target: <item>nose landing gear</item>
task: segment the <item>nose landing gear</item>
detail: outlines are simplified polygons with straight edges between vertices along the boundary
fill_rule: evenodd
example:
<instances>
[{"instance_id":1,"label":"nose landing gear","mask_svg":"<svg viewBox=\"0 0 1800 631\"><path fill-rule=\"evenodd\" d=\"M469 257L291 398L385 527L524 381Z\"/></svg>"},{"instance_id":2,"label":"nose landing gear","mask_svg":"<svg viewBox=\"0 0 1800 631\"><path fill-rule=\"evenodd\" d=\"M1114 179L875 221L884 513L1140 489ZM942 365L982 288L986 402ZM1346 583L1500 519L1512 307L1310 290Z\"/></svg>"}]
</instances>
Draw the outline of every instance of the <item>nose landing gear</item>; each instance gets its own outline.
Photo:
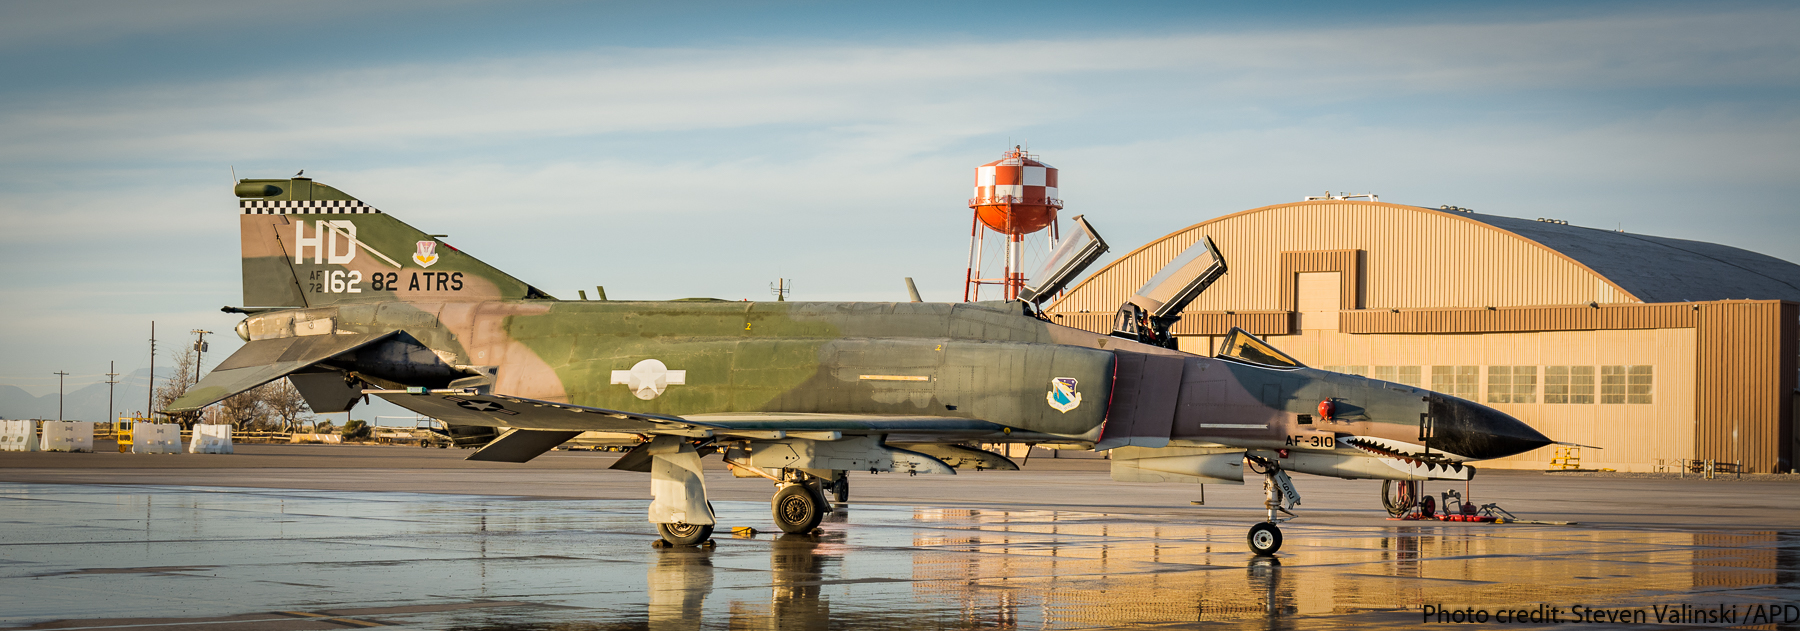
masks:
<instances>
[{"instance_id":1,"label":"nose landing gear","mask_svg":"<svg viewBox=\"0 0 1800 631\"><path fill-rule=\"evenodd\" d=\"M1247 538L1251 550L1258 556L1273 556L1282 546L1282 537L1278 524L1295 517L1290 509L1300 503L1300 498L1289 477L1274 460L1257 456L1246 456L1246 463L1252 472L1264 474L1265 507L1267 511L1267 520L1256 524L1250 529ZM1289 516L1284 518L1276 516L1278 511Z\"/></svg>"}]
</instances>

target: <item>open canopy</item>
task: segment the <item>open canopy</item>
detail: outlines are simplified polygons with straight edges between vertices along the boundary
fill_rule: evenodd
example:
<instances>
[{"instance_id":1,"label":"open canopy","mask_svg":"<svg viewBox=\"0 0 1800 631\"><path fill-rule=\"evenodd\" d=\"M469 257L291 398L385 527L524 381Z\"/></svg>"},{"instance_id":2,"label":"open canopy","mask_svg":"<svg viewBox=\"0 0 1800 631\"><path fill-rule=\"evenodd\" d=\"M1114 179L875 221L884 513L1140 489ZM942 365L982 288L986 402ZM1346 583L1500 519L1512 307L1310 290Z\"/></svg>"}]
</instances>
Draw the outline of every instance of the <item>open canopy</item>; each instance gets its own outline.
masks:
<instances>
[{"instance_id":1,"label":"open canopy","mask_svg":"<svg viewBox=\"0 0 1800 631\"><path fill-rule=\"evenodd\" d=\"M1276 349L1265 341L1239 328L1234 327L1223 340L1215 357L1235 360L1251 364L1275 368L1299 368L1306 367L1301 362Z\"/></svg>"}]
</instances>

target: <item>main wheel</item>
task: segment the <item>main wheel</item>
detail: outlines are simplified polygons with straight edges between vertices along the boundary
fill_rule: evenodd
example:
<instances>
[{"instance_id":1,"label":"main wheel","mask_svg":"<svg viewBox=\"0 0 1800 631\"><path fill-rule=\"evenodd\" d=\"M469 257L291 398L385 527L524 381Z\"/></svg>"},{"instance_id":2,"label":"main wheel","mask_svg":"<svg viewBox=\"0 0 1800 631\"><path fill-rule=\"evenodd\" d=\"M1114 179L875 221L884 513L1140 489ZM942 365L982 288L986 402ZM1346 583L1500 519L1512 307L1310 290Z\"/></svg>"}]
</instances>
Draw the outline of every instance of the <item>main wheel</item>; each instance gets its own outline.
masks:
<instances>
[{"instance_id":1,"label":"main wheel","mask_svg":"<svg viewBox=\"0 0 1800 631\"><path fill-rule=\"evenodd\" d=\"M775 522L782 531L788 533L807 533L817 528L823 517L821 510L823 503L806 484L789 484L778 491L772 501L772 511Z\"/></svg>"},{"instance_id":2,"label":"main wheel","mask_svg":"<svg viewBox=\"0 0 1800 631\"><path fill-rule=\"evenodd\" d=\"M1248 536L1248 542L1253 552L1259 556L1271 556L1279 550L1282 544L1282 536L1277 526L1267 522L1261 522L1254 525L1250 530Z\"/></svg>"},{"instance_id":3,"label":"main wheel","mask_svg":"<svg viewBox=\"0 0 1800 631\"><path fill-rule=\"evenodd\" d=\"M709 539L713 531L713 525L700 525L681 523L658 523L658 530L663 540L672 545L681 546L693 546L701 544Z\"/></svg>"},{"instance_id":4,"label":"main wheel","mask_svg":"<svg viewBox=\"0 0 1800 631\"><path fill-rule=\"evenodd\" d=\"M1418 483L1414 481L1405 481L1385 480L1383 484L1382 497L1384 507L1391 515L1398 518L1418 504Z\"/></svg>"}]
</instances>

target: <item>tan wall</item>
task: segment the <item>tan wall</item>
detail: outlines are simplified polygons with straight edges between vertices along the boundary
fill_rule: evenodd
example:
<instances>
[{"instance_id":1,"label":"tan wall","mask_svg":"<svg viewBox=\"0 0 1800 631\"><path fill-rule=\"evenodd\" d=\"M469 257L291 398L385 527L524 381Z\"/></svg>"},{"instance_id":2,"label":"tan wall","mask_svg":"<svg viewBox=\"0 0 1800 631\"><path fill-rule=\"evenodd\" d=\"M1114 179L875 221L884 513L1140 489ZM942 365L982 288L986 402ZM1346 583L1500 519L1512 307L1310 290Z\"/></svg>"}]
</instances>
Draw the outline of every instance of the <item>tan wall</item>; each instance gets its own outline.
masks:
<instances>
[{"instance_id":1,"label":"tan wall","mask_svg":"<svg viewBox=\"0 0 1800 631\"><path fill-rule=\"evenodd\" d=\"M1526 422L1552 439L1604 448L1582 451L1582 465L1587 468L1612 468L1624 471L1651 471L1658 459L1693 458L1695 429L1695 329L1648 329L1615 331L1571 331L1453 335L1353 335L1334 331L1306 330L1297 335L1271 337L1268 341L1310 366L1416 366L1420 365L1425 387L1430 387L1431 365L1480 366L1480 382L1474 400L1487 404L1488 366L1537 366L1537 402L1526 404L1496 403L1488 404ZM1653 404L1544 404L1545 365L1651 365L1654 373ZM1556 450L1545 448L1524 455L1483 463L1484 467L1545 469ZM1212 337L1182 339L1184 348L1210 348Z\"/></svg>"},{"instance_id":2,"label":"tan wall","mask_svg":"<svg viewBox=\"0 0 1800 631\"><path fill-rule=\"evenodd\" d=\"M1698 368L1703 377L1699 392L1700 410L1696 430L1696 458L1741 462L1754 471L1770 472L1782 461L1793 466L1793 408L1789 402L1795 387L1795 329L1797 304L1777 301L1730 301L1700 304L1698 319L1699 343Z\"/></svg>"},{"instance_id":3,"label":"tan wall","mask_svg":"<svg viewBox=\"0 0 1800 631\"><path fill-rule=\"evenodd\" d=\"M1189 307L1173 328L1183 349L1206 353L1231 327L1244 327L1312 366L1374 365L1421 366L1427 388L1432 365L1482 366L1480 402L1486 402L1487 366L1538 365L1538 404L1494 404L1555 439L1603 447L1583 452L1583 466L1646 471L1660 459L1705 458L1743 462L1750 470L1766 472L1794 464L1797 434L1796 369L1800 367L1800 305L1775 301L1645 304L1573 260L1526 239L1455 213L1382 203L1336 200L1277 205L1241 212L1185 228L1126 255L1092 276L1046 310L1057 323L1102 333L1111 331L1113 312L1155 272L1203 235L1213 237L1230 270ZM1653 404L1542 404L1545 365L1652 365L1655 399ZM1319 312L1295 314L1300 273L1338 272L1340 309L1336 327L1320 326ZM1551 448L1488 466L1543 467L1553 455Z\"/></svg>"},{"instance_id":4,"label":"tan wall","mask_svg":"<svg viewBox=\"0 0 1800 631\"><path fill-rule=\"evenodd\" d=\"M1325 261L1361 249L1360 270L1347 270L1346 278L1361 277L1360 303L1367 309L1471 307L1640 302L1587 268L1541 245L1456 213L1383 203L1335 200L1269 206L1222 217L1184 229L1130 253L1074 288L1048 311L1066 313L1112 313L1153 274L1202 235L1211 235L1228 263L1230 271L1189 307L1189 311L1287 311L1293 278L1283 278L1284 252L1289 266L1317 260L1326 267L1338 267ZM1299 269L1303 271L1338 271L1334 269ZM1354 298L1345 306L1358 307Z\"/></svg>"}]
</instances>

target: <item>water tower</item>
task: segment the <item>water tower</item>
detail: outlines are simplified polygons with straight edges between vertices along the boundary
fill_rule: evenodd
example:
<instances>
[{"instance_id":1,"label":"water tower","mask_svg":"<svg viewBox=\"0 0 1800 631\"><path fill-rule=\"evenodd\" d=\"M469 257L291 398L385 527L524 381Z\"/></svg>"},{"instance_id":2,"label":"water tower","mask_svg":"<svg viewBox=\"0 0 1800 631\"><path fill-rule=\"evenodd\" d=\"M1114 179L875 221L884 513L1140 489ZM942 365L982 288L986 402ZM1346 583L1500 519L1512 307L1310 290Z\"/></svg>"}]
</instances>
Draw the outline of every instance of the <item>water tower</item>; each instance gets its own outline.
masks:
<instances>
[{"instance_id":1,"label":"water tower","mask_svg":"<svg viewBox=\"0 0 1800 631\"><path fill-rule=\"evenodd\" d=\"M1023 266L1026 236L1048 229L1046 254L1055 246L1058 236L1057 214L1064 204L1058 197L1058 170L1016 146L1000 159L977 167L974 194L968 203L973 212L968 272L966 276L965 301L978 300L981 285L1000 285L1006 301L1017 299L1026 282ZM983 257L989 231L1003 238L1005 253L997 276L989 276Z\"/></svg>"}]
</instances>

